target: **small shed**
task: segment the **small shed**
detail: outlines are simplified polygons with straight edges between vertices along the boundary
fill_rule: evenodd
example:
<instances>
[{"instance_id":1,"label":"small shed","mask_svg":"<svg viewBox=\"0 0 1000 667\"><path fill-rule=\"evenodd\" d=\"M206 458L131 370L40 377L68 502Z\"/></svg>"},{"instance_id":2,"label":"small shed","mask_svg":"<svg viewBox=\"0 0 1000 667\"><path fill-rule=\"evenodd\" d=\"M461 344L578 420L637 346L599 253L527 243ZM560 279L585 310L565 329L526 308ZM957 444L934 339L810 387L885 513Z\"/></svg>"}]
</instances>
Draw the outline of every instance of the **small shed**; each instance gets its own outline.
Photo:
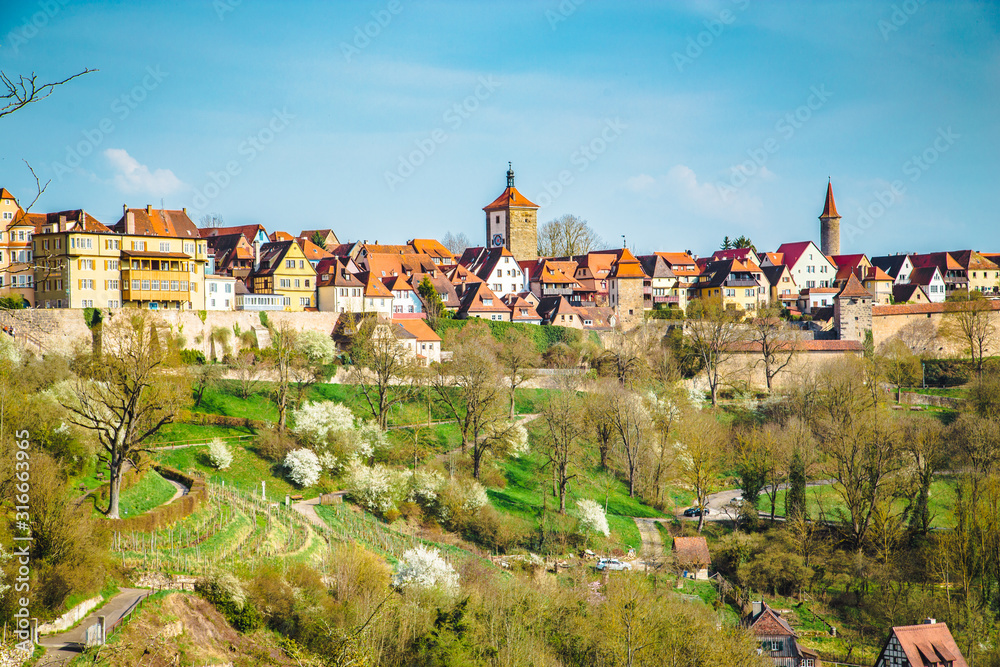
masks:
<instances>
[{"instance_id":1,"label":"small shed","mask_svg":"<svg viewBox=\"0 0 1000 667\"><path fill-rule=\"evenodd\" d=\"M688 577L698 580L708 580L708 569L711 564L711 557L705 537L698 536L696 537L675 537L673 547L678 566L687 572Z\"/></svg>"}]
</instances>

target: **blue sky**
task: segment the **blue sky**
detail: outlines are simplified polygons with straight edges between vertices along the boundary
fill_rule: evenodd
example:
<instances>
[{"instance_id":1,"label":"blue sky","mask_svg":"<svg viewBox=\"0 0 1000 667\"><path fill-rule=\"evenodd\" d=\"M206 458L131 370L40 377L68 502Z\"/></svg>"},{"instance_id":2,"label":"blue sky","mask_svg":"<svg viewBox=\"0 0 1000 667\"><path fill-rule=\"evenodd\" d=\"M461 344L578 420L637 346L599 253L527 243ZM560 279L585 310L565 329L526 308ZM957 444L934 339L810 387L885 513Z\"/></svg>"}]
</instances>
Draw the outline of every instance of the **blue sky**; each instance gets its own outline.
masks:
<instances>
[{"instance_id":1,"label":"blue sky","mask_svg":"<svg viewBox=\"0 0 1000 667\"><path fill-rule=\"evenodd\" d=\"M216 212L229 224L263 223L269 231L332 227L342 239L396 242L460 231L482 244L483 208L503 190L508 159L513 162L519 190L540 205L540 223L570 212L587 219L607 243L638 249L713 251L724 236L749 235L763 251L786 241L816 239L827 179L831 176L843 225L842 251L878 253L967 248L998 250L995 197L1000 151L1000 6L984 2L765 2L761 0L648 1L546 0L487 2L192 0L129 2L5 1L0 9L0 66L8 75L35 71L44 79L62 78L87 66L101 70L62 87L47 100L0 120L0 184L28 201L34 184L22 160L52 182L35 211L83 208L110 225L124 206L187 207L193 219Z\"/></svg>"}]
</instances>

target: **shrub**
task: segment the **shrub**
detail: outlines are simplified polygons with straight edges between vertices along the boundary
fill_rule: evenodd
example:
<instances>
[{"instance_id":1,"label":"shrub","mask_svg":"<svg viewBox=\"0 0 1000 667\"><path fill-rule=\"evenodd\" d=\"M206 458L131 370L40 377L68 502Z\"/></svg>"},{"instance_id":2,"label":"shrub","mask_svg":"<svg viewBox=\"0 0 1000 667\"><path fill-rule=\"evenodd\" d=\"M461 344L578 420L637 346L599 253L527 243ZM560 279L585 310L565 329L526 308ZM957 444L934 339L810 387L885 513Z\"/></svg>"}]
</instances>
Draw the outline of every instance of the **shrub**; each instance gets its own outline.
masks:
<instances>
[{"instance_id":1,"label":"shrub","mask_svg":"<svg viewBox=\"0 0 1000 667\"><path fill-rule=\"evenodd\" d=\"M180 359L183 364L188 365L202 365L206 364L206 357L201 351L190 349L184 349L180 351Z\"/></svg>"},{"instance_id":2,"label":"shrub","mask_svg":"<svg viewBox=\"0 0 1000 667\"><path fill-rule=\"evenodd\" d=\"M288 454L297 447L296 441L285 433L272 428L260 429L256 440L257 452L263 457L276 462L280 461L284 461Z\"/></svg>"},{"instance_id":3,"label":"shrub","mask_svg":"<svg viewBox=\"0 0 1000 667\"><path fill-rule=\"evenodd\" d=\"M584 532L594 532L607 536L611 535L606 515L601 505L594 501L589 499L578 500L576 511L574 513L579 520L580 525Z\"/></svg>"},{"instance_id":4,"label":"shrub","mask_svg":"<svg viewBox=\"0 0 1000 667\"><path fill-rule=\"evenodd\" d=\"M208 452L208 457L214 467L220 470L227 469L231 464L234 457L223 440L216 438L209 443Z\"/></svg>"},{"instance_id":5,"label":"shrub","mask_svg":"<svg viewBox=\"0 0 1000 667\"><path fill-rule=\"evenodd\" d=\"M393 584L399 589L414 588L422 589L438 587L451 593L457 590L459 577L452 565L444 560L437 549L429 549L423 546L418 546L405 552L399 563L397 571L393 578Z\"/></svg>"},{"instance_id":6,"label":"shrub","mask_svg":"<svg viewBox=\"0 0 1000 667\"><path fill-rule=\"evenodd\" d=\"M352 499L364 508L372 512L384 515L395 508L395 501L396 489L399 480L397 475L390 469L378 464L369 467L355 461L349 466L345 481L345 485Z\"/></svg>"},{"instance_id":7,"label":"shrub","mask_svg":"<svg viewBox=\"0 0 1000 667\"><path fill-rule=\"evenodd\" d=\"M346 433L354 429L354 416L350 409L342 404L329 401L325 402L305 402L300 409L294 410L292 415L294 423L293 432L309 445L317 446L326 443L330 436Z\"/></svg>"},{"instance_id":8,"label":"shrub","mask_svg":"<svg viewBox=\"0 0 1000 667\"><path fill-rule=\"evenodd\" d=\"M284 466L288 471L289 478L299 486L305 488L315 485L319 478L322 468L316 454L309 449L295 449L286 456Z\"/></svg>"},{"instance_id":9,"label":"shrub","mask_svg":"<svg viewBox=\"0 0 1000 667\"><path fill-rule=\"evenodd\" d=\"M248 604L241 584L234 576L228 573L220 573L203 580L197 584L195 590L205 599L216 607L233 627L240 632L249 632L260 626L261 620L260 614L252 604Z\"/></svg>"}]
</instances>

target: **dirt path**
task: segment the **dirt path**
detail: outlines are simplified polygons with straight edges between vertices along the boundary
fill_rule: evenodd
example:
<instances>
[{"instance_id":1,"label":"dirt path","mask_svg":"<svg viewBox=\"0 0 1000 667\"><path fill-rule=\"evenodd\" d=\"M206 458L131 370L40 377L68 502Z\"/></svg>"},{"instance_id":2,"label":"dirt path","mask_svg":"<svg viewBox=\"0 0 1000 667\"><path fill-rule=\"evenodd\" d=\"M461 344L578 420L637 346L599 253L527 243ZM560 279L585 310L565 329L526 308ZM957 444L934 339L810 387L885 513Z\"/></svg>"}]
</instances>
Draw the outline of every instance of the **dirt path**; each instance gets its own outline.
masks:
<instances>
[{"instance_id":1,"label":"dirt path","mask_svg":"<svg viewBox=\"0 0 1000 667\"><path fill-rule=\"evenodd\" d=\"M641 536L641 544L640 555L643 560L647 562L651 562L662 557L664 552L663 545L659 529L657 524L672 519L643 518L633 517Z\"/></svg>"},{"instance_id":2,"label":"dirt path","mask_svg":"<svg viewBox=\"0 0 1000 667\"><path fill-rule=\"evenodd\" d=\"M73 628L64 632L40 637L38 643L46 648L46 653L38 665L61 667L67 664L82 652L86 629L98 622L98 616L105 616L106 628L119 619L141 598L151 593L148 589L136 589L128 588L120 590L121 592L101 607L92 612Z\"/></svg>"},{"instance_id":3,"label":"dirt path","mask_svg":"<svg viewBox=\"0 0 1000 667\"><path fill-rule=\"evenodd\" d=\"M293 509L308 520L313 525L322 529L327 527L325 523L318 515L315 509L320 503L319 497L291 504Z\"/></svg>"}]
</instances>

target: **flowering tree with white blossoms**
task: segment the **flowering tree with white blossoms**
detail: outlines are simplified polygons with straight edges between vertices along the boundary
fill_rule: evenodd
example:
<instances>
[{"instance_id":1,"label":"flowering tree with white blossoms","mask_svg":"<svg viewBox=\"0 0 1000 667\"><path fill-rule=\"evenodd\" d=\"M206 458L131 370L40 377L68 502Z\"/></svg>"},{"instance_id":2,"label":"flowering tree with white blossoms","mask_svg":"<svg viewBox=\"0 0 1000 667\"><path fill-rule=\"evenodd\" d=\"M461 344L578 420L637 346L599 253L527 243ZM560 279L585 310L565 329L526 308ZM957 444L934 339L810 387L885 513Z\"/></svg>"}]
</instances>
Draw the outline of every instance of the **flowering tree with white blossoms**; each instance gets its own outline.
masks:
<instances>
[{"instance_id":1,"label":"flowering tree with white blossoms","mask_svg":"<svg viewBox=\"0 0 1000 667\"><path fill-rule=\"evenodd\" d=\"M291 431L314 447L325 444L331 435L343 434L354 430L355 426L354 416L350 409L343 404L328 401L324 402L305 402L300 409L293 411L293 418L295 425Z\"/></svg>"},{"instance_id":2,"label":"flowering tree with white blossoms","mask_svg":"<svg viewBox=\"0 0 1000 667\"><path fill-rule=\"evenodd\" d=\"M431 470L417 470L409 479L410 489L407 499L411 502L419 504L423 509L432 509L437 502L440 492L445 485L445 478L441 473Z\"/></svg>"},{"instance_id":3,"label":"flowering tree with white blossoms","mask_svg":"<svg viewBox=\"0 0 1000 667\"><path fill-rule=\"evenodd\" d=\"M233 456L229 450L224 441L219 438L215 438L209 443L208 450L208 457L213 466L220 470L226 469L232 464Z\"/></svg>"},{"instance_id":4,"label":"flowering tree with white blossoms","mask_svg":"<svg viewBox=\"0 0 1000 667\"><path fill-rule=\"evenodd\" d=\"M380 464L368 467L355 460L349 466L345 480L345 484L351 498L361 506L369 511L384 514L395 508L400 482L400 474Z\"/></svg>"},{"instance_id":5,"label":"flowering tree with white blossoms","mask_svg":"<svg viewBox=\"0 0 1000 667\"><path fill-rule=\"evenodd\" d=\"M429 549L423 546L418 546L405 552L399 563L397 571L393 578L393 584L399 589L414 588L428 588L439 587L448 592L455 592L458 588L459 576L452 566L441 557L438 549Z\"/></svg>"},{"instance_id":6,"label":"flowering tree with white blossoms","mask_svg":"<svg viewBox=\"0 0 1000 667\"><path fill-rule=\"evenodd\" d=\"M605 512L599 503L589 499L584 499L577 502L577 507L574 513L580 521L581 527L586 532L594 532L599 533L605 536L609 536L610 532L609 526Z\"/></svg>"},{"instance_id":7,"label":"flowering tree with white blossoms","mask_svg":"<svg viewBox=\"0 0 1000 667\"><path fill-rule=\"evenodd\" d=\"M318 457L313 451L306 449L297 449L288 453L284 462L284 466L288 471L289 478L299 486L304 488L314 485L319 479L322 469Z\"/></svg>"}]
</instances>

